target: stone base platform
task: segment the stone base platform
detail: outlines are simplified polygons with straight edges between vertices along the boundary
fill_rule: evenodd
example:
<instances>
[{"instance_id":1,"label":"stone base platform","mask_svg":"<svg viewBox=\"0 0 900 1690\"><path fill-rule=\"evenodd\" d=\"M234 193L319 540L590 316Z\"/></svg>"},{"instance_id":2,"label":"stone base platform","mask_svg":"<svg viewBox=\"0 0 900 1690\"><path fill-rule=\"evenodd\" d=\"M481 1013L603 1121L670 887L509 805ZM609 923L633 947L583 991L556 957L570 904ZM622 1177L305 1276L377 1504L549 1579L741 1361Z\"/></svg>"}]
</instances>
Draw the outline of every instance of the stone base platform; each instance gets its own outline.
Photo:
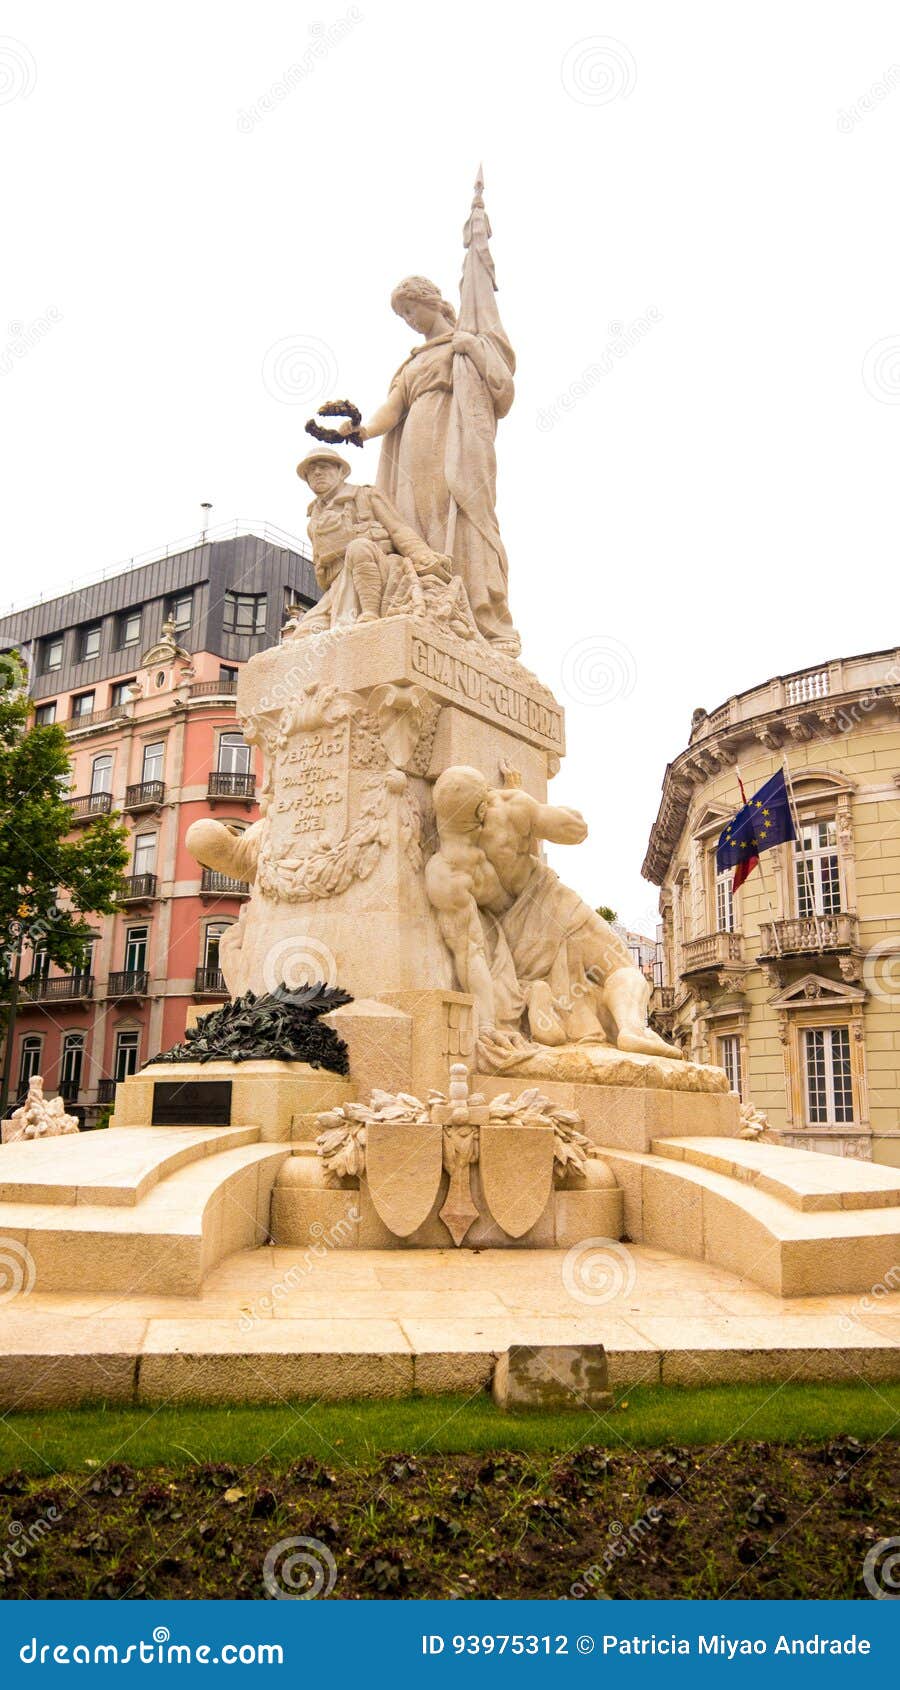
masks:
<instances>
[{"instance_id":1,"label":"stone base platform","mask_svg":"<svg viewBox=\"0 0 900 1690\"><path fill-rule=\"evenodd\" d=\"M710 1136L655 1139L651 1155L610 1148L604 1157L623 1190L625 1235L674 1250L687 1259L709 1261L753 1280L758 1286L779 1297L855 1293L868 1304L900 1284L900 1185L897 1170L750 1141Z\"/></svg>"},{"instance_id":2,"label":"stone base platform","mask_svg":"<svg viewBox=\"0 0 900 1690\"><path fill-rule=\"evenodd\" d=\"M365 1178L331 1177L314 1151L320 1113L369 1095L356 1081L291 1062L156 1064L118 1087L113 1131L6 1145L0 1152L0 1228L11 1263L7 1273L36 1293L65 1291L75 1285L88 1292L196 1297L217 1265L238 1250L267 1244L321 1254L424 1255L449 1249L448 1175L437 1173L413 1231L385 1225L384 1206L374 1204ZM635 1060L610 1051L603 1084L547 1079L537 1084L560 1110L576 1110L600 1154L553 1186L547 1164L545 1196L519 1230L486 1194L481 1163L472 1166L470 1195L478 1215L465 1233L461 1250L532 1255L559 1248L577 1251L624 1238L739 1274L776 1297L851 1295L864 1299L894 1288L900 1243L900 1185L893 1170L737 1138L737 1099L727 1092L683 1090L679 1063L649 1061L640 1072L646 1081L658 1069L673 1070L667 1084L635 1084ZM510 1142L508 1186L516 1202L524 1188L521 1161L532 1127ZM474 1081L489 1096L528 1089L520 1076L478 1075ZM198 1099L194 1081L212 1089L202 1094L219 1124L190 1121ZM404 1191L414 1179L405 1144L393 1177ZM151 1124L163 1105L176 1124ZM389 1013L389 1049L401 1017ZM373 1023L360 1016L356 1032Z\"/></svg>"},{"instance_id":3,"label":"stone base platform","mask_svg":"<svg viewBox=\"0 0 900 1690\"><path fill-rule=\"evenodd\" d=\"M489 1389L499 1359L516 1346L604 1346L614 1398L641 1384L683 1386L802 1381L883 1382L900 1378L900 1291L869 1298L805 1297L781 1301L733 1273L647 1245L595 1243L593 1257L578 1259L572 1251L421 1251L417 1253L259 1249L236 1252L211 1271L199 1296L134 1295L110 1297L83 1292L19 1295L0 1308L0 1406L4 1411L104 1400L113 1403L268 1402L332 1400Z\"/></svg>"}]
</instances>

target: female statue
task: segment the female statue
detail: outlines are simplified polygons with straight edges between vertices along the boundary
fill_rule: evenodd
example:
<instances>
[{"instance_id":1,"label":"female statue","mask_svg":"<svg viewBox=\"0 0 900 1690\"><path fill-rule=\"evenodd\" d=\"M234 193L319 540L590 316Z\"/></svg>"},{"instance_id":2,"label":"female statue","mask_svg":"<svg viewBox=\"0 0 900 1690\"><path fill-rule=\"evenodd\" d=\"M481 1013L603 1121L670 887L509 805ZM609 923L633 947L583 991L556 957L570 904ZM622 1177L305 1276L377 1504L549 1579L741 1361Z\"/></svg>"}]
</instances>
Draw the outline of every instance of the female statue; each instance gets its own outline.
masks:
<instances>
[{"instance_id":1,"label":"female statue","mask_svg":"<svg viewBox=\"0 0 900 1690\"><path fill-rule=\"evenodd\" d=\"M359 431L364 440L384 436L376 484L433 551L449 555L464 582L479 631L500 649L517 656L521 645L510 616L507 599L507 560L496 519L496 425L513 403L515 357L496 308L493 266L487 242L490 232L481 197L479 177L471 215L464 231L466 254L461 290L460 319L432 281L416 275L400 283L391 296L392 307L423 339L396 372L386 400ZM345 437L354 430L347 421L340 428Z\"/></svg>"}]
</instances>

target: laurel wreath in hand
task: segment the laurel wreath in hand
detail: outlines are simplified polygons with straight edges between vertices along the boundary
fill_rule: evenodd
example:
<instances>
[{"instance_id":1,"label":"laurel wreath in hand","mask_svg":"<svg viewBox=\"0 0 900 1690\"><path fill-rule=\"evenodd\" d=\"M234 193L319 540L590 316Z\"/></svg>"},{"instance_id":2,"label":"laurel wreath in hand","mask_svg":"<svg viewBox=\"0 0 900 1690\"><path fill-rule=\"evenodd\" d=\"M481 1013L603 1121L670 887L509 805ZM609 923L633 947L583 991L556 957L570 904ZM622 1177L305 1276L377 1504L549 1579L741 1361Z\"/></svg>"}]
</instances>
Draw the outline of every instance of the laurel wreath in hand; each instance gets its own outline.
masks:
<instances>
[{"instance_id":1,"label":"laurel wreath in hand","mask_svg":"<svg viewBox=\"0 0 900 1690\"><path fill-rule=\"evenodd\" d=\"M344 436L338 429L331 429L321 426L314 417L308 420L305 426L306 431L320 442L330 444L351 444L362 448L363 440L358 431L362 419L360 410L349 400L335 400L323 404L317 412L317 416L335 416L348 418L354 425L354 431Z\"/></svg>"}]
</instances>

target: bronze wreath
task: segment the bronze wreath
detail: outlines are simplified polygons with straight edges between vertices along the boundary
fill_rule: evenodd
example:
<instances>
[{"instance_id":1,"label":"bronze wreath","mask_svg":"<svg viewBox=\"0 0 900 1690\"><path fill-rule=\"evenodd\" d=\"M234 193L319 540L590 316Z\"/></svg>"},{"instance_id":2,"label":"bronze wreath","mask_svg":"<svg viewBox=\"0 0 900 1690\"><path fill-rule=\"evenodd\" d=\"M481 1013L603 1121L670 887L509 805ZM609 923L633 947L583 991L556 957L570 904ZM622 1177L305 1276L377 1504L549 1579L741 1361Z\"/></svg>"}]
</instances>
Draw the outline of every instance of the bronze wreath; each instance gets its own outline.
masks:
<instances>
[{"instance_id":1,"label":"bronze wreath","mask_svg":"<svg viewBox=\"0 0 900 1690\"><path fill-rule=\"evenodd\" d=\"M319 408L317 415L346 417L354 424L354 431L346 436L335 429L325 428L318 424L314 418L308 419L304 429L320 442L330 444L351 444L362 448L363 441L358 431L361 420L361 413L353 403L347 400L328 401Z\"/></svg>"}]
</instances>

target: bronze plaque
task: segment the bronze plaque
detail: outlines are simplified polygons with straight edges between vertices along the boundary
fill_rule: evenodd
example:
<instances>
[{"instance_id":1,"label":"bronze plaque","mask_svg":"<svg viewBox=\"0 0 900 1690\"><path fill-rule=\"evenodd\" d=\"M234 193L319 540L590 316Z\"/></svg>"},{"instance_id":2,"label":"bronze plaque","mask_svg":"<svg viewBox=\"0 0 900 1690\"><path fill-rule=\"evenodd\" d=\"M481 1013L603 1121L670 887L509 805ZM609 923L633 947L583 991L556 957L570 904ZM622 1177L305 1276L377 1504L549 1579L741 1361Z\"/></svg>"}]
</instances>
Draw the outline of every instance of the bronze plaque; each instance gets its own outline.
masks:
<instances>
[{"instance_id":1,"label":"bronze plaque","mask_svg":"<svg viewBox=\"0 0 900 1690\"><path fill-rule=\"evenodd\" d=\"M187 1078L181 1081L155 1082L151 1125L227 1126L231 1124L232 1080L200 1080Z\"/></svg>"}]
</instances>

